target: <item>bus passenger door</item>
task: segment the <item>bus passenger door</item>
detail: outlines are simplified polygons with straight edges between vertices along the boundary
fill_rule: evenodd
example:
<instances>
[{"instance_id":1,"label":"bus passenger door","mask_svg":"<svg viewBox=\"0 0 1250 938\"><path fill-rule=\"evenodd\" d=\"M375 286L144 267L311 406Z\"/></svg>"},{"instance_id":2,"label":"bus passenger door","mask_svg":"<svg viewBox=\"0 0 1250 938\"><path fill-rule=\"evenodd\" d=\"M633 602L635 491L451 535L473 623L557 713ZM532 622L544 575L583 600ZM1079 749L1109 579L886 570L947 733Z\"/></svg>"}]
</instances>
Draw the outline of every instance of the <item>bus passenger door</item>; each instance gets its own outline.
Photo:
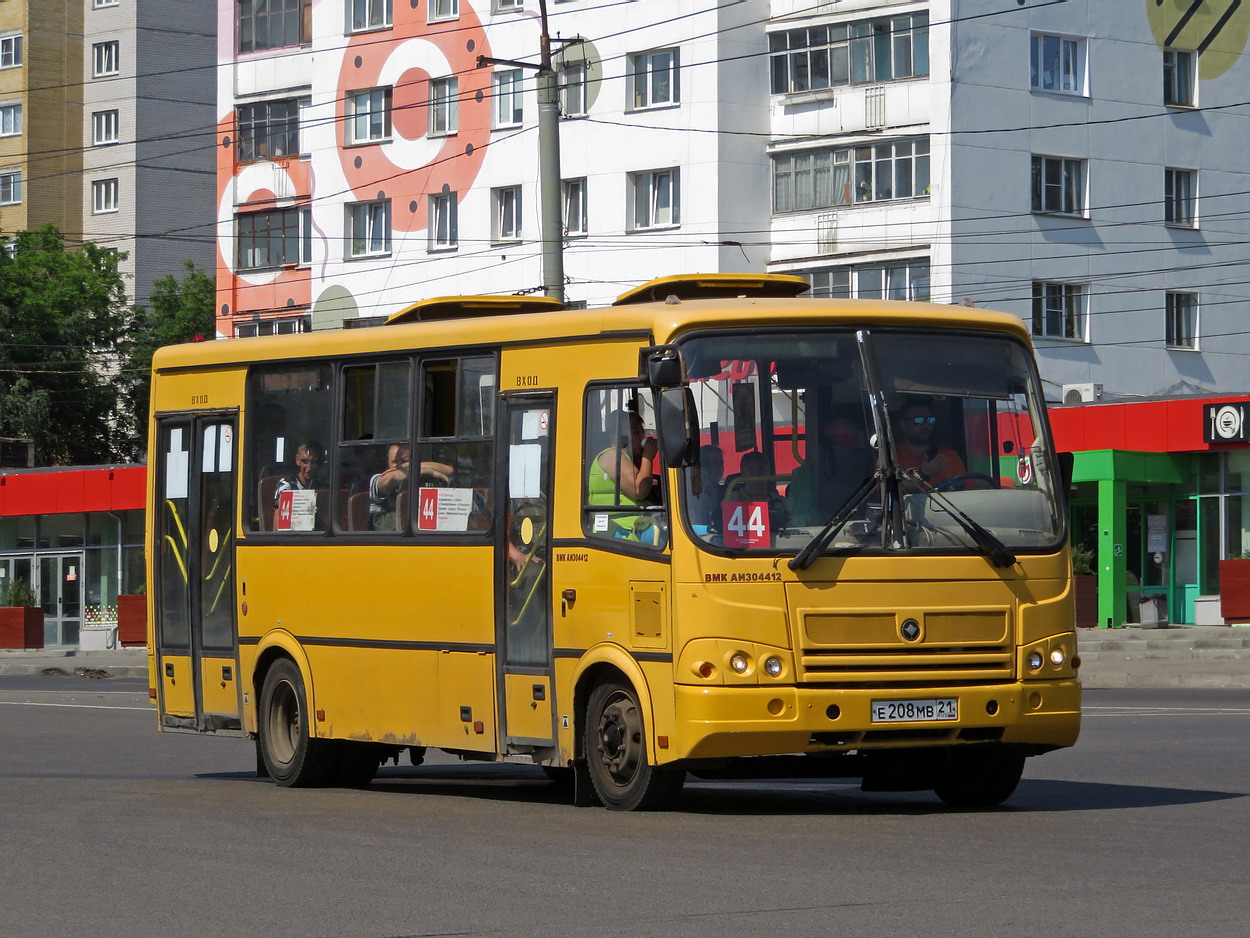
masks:
<instances>
[{"instance_id":1,"label":"bus passenger door","mask_svg":"<svg viewBox=\"0 0 1250 938\"><path fill-rule=\"evenodd\" d=\"M507 435L501 463L507 490L502 540L498 553L501 584L497 606L497 635L502 753L524 754L554 746L554 712L552 698L552 610L548 550L551 520L551 490L554 429L554 395L544 394L505 399L503 432Z\"/></svg>"},{"instance_id":2,"label":"bus passenger door","mask_svg":"<svg viewBox=\"0 0 1250 938\"><path fill-rule=\"evenodd\" d=\"M234 416L173 416L159 420L155 515L149 522L154 526L154 604L159 706L163 728L234 734L241 731L234 588L235 440Z\"/></svg>"}]
</instances>

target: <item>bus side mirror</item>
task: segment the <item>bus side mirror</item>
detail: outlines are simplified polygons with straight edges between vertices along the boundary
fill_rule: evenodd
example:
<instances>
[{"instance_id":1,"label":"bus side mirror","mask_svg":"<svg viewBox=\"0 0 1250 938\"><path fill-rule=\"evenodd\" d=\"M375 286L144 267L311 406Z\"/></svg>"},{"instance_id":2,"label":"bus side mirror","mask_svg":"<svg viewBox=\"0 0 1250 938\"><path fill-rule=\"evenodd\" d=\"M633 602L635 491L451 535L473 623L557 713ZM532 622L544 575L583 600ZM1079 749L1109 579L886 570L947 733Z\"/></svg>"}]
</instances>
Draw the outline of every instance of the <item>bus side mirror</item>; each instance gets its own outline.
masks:
<instances>
[{"instance_id":1,"label":"bus side mirror","mask_svg":"<svg viewBox=\"0 0 1250 938\"><path fill-rule=\"evenodd\" d=\"M699 448L699 428L693 391L688 387L669 387L659 391L658 422L659 444L665 465L671 467L683 467L695 464Z\"/></svg>"},{"instance_id":2,"label":"bus side mirror","mask_svg":"<svg viewBox=\"0 0 1250 938\"><path fill-rule=\"evenodd\" d=\"M1064 494L1066 499L1070 499L1073 482L1074 470L1074 454L1070 452L1057 452L1057 456Z\"/></svg>"},{"instance_id":3,"label":"bus side mirror","mask_svg":"<svg viewBox=\"0 0 1250 938\"><path fill-rule=\"evenodd\" d=\"M642 350L645 360L645 375L648 382L652 387L660 389L676 388L684 383L683 366L680 354L675 346L657 346Z\"/></svg>"}]
</instances>

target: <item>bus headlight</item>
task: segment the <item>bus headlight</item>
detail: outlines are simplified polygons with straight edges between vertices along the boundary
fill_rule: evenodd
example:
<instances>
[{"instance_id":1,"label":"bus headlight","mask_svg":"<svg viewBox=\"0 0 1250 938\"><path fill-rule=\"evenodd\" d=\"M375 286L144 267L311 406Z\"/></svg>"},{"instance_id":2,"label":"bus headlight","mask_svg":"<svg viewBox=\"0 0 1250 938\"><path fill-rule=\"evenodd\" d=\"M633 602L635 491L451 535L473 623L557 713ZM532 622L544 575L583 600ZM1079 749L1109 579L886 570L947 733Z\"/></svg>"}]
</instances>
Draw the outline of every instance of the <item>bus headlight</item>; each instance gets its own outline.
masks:
<instances>
[{"instance_id":1,"label":"bus headlight","mask_svg":"<svg viewBox=\"0 0 1250 938\"><path fill-rule=\"evenodd\" d=\"M734 654L730 660L730 666L735 673L742 674L746 672L749 664L747 656L740 652Z\"/></svg>"},{"instance_id":2,"label":"bus headlight","mask_svg":"<svg viewBox=\"0 0 1250 938\"><path fill-rule=\"evenodd\" d=\"M1039 651L1032 651L1027 658L1027 664L1030 669L1035 671L1040 669L1044 663L1044 659L1042 655Z\"/></svg>"},{"instance_id":3,"label":"bus headlight","mask_svg":"<svg viewBox=\"0 0 1250 938\"><path fill-rule=\"evenodd\" d=\"M764 661L764 672L771 677L778 677L782 672L782 663L780 659L774 656L770 656Z\"/></svg>"},{"instance_id":4,"label":"bus headlight","mask_svg":"<svg viewBox=\"0 0 1250 938\"><path fill-rule=\"evenodd\" d=\"M1066 659L1064 648L1057 647L1052 649L1049 655L1049 658L1052 664L1058 667L1063 665Z\"/></svg>"}]
</instances>

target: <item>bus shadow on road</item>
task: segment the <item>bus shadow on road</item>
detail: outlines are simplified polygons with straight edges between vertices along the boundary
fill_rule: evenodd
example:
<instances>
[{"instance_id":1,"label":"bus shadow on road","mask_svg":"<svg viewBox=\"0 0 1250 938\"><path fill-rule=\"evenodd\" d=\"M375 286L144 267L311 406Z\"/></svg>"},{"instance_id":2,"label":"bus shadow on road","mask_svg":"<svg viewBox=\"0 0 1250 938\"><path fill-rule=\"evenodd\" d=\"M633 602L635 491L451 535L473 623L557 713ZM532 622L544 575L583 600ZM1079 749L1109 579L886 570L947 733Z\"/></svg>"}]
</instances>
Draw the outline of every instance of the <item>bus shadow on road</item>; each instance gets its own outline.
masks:
<instances>
[{"instance_id":1,"label":"bus shadow on road","mask_svg":"<svg viewBox=\"0 0 1250 938\"><path fill-rule=\"evenodd\" d=\"M1245 792L1187 789L1112 783L1025 779L1007 805L1037 811L1074 811L1176 806L1198 804L1247 797Z\"/></svg>"}]
</instances>

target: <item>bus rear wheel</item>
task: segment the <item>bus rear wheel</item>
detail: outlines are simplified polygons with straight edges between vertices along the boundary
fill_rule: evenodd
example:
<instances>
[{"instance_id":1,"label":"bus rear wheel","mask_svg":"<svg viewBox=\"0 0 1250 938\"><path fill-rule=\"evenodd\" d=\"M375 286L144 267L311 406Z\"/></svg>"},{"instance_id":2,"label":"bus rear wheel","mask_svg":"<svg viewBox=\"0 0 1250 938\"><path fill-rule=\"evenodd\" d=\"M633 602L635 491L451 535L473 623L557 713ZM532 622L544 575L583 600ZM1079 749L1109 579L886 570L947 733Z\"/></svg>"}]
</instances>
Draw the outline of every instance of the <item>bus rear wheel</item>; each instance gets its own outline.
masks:
<instances>
[{"instance_id":1,"label":"bus rear wheel","mask_svg":"<svg viewBox=\"0 0 1250 938\"><path fill-rule=\"evenodd\" d=\"M1021 779L1025 756L1001 751L970 749L952 752L934 791L942 801L953 807L966 808L986 808L1000 805L1012 795Z\"/></svg>"},{"instance_id":2,"label":"bus rear wheel","mask_svg":"<svg viewBox=\"0 0 1250 938\"><path fill-rule=\"evenodd\" d=\"M611 810L657 810L670 806L680 793L684 781L685 771L652 765L647 759L645 726L637 696L631 687L620 683L610 682L596 686L589 699L585 727L584 750L593 787L604 805Z\"/></svg>"},{"instance_id":3,"label":"bus rear wheel","mask_svg":"<svg viewBox=\"0 0 1250 938\"><path fill-rule=\"evenodd\" d=\"M287 658L275 662L266 675L260 701L259 726L260 748L269 775L281 787L309 787L325 785L331 782L339 763L333 742L312 737L309 733L307 699L303 678L297 666Z\"/></svg>"}]
</instances>

